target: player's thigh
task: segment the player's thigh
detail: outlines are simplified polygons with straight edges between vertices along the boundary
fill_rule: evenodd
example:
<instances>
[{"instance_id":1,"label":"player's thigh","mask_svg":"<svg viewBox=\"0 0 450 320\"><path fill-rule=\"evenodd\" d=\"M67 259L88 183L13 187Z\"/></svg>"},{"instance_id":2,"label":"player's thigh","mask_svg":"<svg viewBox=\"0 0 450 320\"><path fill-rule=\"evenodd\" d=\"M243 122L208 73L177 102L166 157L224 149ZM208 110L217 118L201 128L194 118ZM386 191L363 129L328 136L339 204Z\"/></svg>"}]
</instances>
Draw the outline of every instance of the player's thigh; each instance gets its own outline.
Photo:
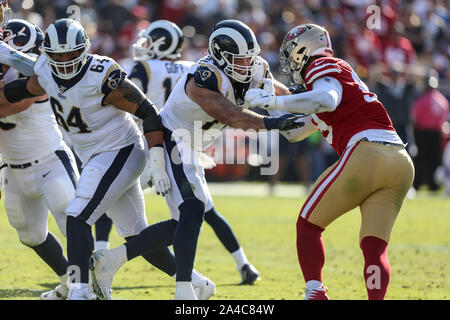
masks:
<instances>
[{"instance_id":1,"label":"player's thigh","mask_svg":"<svg viewBox=\"0 0 450 320\"><path fill-rule=\"evenodd\" d=\"M178 207L186 200L195 199L199 200L206 205L208 201L208 196L207 187L204 170L198 158L201 155L193 150L190 145L179 143L178 144L171 140L165 131L164 141L166 153L166 170L171 181L171 191L164 197L171 213L172 219L179 220L179 211Z\"/></svg>"},{"instance_id":2,"label":"player's thigh","mask_svg":"<svg viewBox=\"0 0 450 320\"><path fill-rule=\"evenodd\" d=\"M75 160L71 155L64 150L58 150L56 159L46 164L52 171L42 178L41 193L43 194L45 201L60 229L64 236L66 235L66 215L65 211L68 206L75 196L76 186L79 176Z\"/></svg>"},{"instance_id":3,"label":"player's thigh","mask_svg":"<svg viewBox=\"0 0 450 320\"><path fill-rule=\"evenodd\" d=\"M135 235L141 232L148 225L145 212L145 199L140 185L137 180L129 189L124 192L121 196L112 206L106 214L111 218L120 237L127 237Z\"/></svg>"},{"instance_id":4,"label":"player's thigh","mask_svg":"<svg viewBox=\"0 0 450 320\"><path fill-rule=\"evenodd\" d=\"M77 217L82 220L91 225L103 214L110 209L113 204L137 181L145 165L145 151L136 143L115 151L110 151L101 153L90 159L83 169L75 193L75 197L71 202L66 210L67 214ZM127 214L126 211L121 214Z\"/></svg>"},{"instance_id":5,"label":"player's thigh","mask_svg":"<svg viewBox=\"0 0 450 320\"><path fill-rule=\"evenodd\" d=\"M410 158L404 149L397 151L393 148L384 147L383 152L386 152L385 161L377 165L376 179L379 186L378 190L369 195L360 205L361 215L362 216L360 234L360 240L367 236L374 236L389 241L392 229L407 193L412 184L414 177L414 167Z\"/></svg>"},{"instance_id":6,"label":"player's thigh","mask_svg":"<svg viewBox=\"0 0 450 320\"><path fill-rule=\"evenodd\" d=\"M18 233L20 241L29 246L35 246L40 244L45 240L47 232L48 209L43 198L39 197L34 198L30 198L20 191L19 187L14 185L16 181L10 176L8 180L8 185L5 189L5 197L4 204L9 223L15 228Z\"/></svg>"},{"instance_id":7,"label":"player's thigh","mask_svg":"<svg viewBox=\"0 0 450 320\"><path fill-rule=\"evenodd\" d=\"M346 149L338 161L327 169L318 179L315 183L310 194L304 204L300 212L300 216L314 224L324 228L340 216L357 207L372 191L373 186L367 182L370 178L370 160L367 154L360 147L358 142Z\"/></svg>"}]
</instances>

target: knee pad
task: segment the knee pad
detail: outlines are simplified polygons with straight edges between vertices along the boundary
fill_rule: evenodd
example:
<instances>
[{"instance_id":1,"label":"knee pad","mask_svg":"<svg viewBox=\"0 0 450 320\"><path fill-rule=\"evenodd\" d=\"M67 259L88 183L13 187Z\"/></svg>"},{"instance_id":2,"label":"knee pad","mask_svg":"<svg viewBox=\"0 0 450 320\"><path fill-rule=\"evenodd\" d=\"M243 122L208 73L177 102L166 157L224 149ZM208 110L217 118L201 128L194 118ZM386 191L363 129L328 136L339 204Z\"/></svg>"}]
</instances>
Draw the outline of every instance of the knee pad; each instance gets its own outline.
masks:
<instances>
[{"instance_id":1,"label":"knee pad","mask_svg":"<svg viewBox=\"0 0 450 320\"><path fill-rule=\"evenodd\" d=\"M19 238L20 242L26 246L32 248L37 246L41 244L45 241L47 236L47 232L39 232L39 230L36 230L32 228L29 228L25 229L17 229L17 231Z\"/></svg>"}]
</instances>

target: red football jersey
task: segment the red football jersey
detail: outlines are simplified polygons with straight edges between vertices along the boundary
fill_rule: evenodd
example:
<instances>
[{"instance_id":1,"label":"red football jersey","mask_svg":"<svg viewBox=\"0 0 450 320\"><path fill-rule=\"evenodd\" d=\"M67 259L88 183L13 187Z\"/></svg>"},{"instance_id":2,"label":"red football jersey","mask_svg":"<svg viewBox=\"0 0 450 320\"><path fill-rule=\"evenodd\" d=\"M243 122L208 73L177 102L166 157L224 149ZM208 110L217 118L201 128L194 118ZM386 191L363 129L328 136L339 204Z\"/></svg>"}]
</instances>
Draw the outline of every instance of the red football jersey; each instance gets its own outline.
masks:
<instances>
[{"instance_id":1,"label":"red football jersey","mask_svg":"<svg viewBox=\"0 0 450 320\"><path fill-rule=\"evenodd\" d=\"M323 136L339 155L342 154L352 136L364 130L373 129L395 130L389 117L384 107L375 94L370 92L364 82L362 82L348 63L341 59L333 57L324 57L316 60L307 68L305 75L305 84L308 91L312 90L312 86L314 81L322 77L329 76L338 80L341 84L343 89L341 102L334 111L318 113L313 115L313 122L321 131Z\"/></svg>"}]
</instances>

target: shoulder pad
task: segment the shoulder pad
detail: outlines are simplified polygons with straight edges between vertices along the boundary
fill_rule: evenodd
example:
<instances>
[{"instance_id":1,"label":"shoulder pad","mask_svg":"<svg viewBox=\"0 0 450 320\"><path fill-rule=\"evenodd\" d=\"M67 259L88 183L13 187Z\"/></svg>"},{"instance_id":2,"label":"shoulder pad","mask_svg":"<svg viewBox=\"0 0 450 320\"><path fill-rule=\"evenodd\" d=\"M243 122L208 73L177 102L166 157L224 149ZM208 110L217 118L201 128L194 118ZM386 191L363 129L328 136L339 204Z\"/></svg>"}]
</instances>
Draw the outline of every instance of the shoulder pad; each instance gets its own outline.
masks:
<instances>
[{"instance_id":1,"label":"shoulder pad","mask_svg":"<svg viewBox=\"0 0 450 320\"><path fill-rule=\"evenodd\" d=\"M197 86L221 93L222 81L222 76L218 70L212 66L206 65L201 64L194 72L194 81Z\"/></svg>"},{"instance_id":2,"label":"shoulder pad","mask_svg":"<svg viewBox=\"0 0 450 320\"><path fill-rule=\"evenodd\" d=\"M319 78L325 76L329 76L337 73L341 73L341 67L338 63L338 59L331 57L325 57L316 60L309 66L305 74L305 84L309 85Z\"/></svg>"},{"instance_id":3,"label":"shoulder pad","mask_svg":"<svg viewBox=\"0 0 450 320\"><path fill-rule=\"evenodd\" d=\"M127 74L117 63L115 63L110 66L105 75L101 85L101 91L105 96L107 95L112 91L116 89L125 78L126 78Z\"/></svg>"},{"instance_id":4,"label":"shoulder pad","mask_svg":"<svg viewBox=\"0 0 450 320\"><path fill-rule=\"evenodd\" d=\"M147 93L149 80L150 80L150 67L144 62L139 61L134 64L132 71L128 77L128 78L132 79L133 78L139 79L141 81L144 94L145 93Z\"/></svg>"}]
</instances>

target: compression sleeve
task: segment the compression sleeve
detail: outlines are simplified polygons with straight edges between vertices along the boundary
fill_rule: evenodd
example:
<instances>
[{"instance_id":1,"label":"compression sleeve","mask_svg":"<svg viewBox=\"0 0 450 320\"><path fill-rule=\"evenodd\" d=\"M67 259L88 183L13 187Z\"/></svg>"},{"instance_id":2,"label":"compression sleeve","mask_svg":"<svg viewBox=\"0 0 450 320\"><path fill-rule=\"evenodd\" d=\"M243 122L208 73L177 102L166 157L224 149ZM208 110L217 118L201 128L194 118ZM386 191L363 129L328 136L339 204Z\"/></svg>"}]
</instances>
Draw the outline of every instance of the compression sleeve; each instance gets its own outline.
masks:
<instances>
[{"instance_id":1,"label":"compression sleeve","mask_svg":"<svg viewBox=\"0 0 450 320\"><path fill-rule=\"evenodd\" d=\"M332 77L322 77L315 81L314 81L312 90L302 93L276 97L276 105L278 109L295 113L301 113L308 114L334 111L341 102L343 90L342 86L338 80Z\"/></svg>"},{"instance_id":2,"label":"compression sleeve","mask_svg":"<svg viewBox=\"0 0 450 320\"><path fill-rule=\"evenodd\" d=\"M0 64L4 64L12 67L17 70L22 74L26 76L30 76L34 75L33 67L36 60L27 55L10 47L7 43L0 42Z\"/></svg>"}]
</instances>

